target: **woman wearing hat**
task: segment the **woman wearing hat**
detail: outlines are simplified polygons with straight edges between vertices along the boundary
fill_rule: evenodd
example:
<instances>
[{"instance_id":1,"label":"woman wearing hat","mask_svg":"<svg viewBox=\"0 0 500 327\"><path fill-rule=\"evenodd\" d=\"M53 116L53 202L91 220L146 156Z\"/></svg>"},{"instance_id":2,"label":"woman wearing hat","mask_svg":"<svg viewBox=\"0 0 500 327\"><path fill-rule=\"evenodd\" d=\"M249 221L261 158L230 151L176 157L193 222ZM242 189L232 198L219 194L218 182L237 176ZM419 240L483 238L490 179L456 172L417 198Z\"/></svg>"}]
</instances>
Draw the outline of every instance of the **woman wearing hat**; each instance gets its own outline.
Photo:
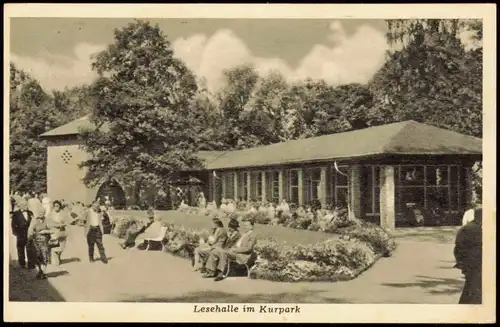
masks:
<instances>
[{"instance_id":1,"label":"woman wearing hat","mask_svg":"<svg viewBox=\"0 0 500 327\"><path fill-rule=\"evenodd\" d=\"M208 238L207 244L203 239L200 240L200 244L194 251L194 271L202 270L211 251L216 247L222 248L226 242L228 236L223 224L221 220L217 218L212 219L213 226L211 234Z\"/></svg>"}]
</instances>

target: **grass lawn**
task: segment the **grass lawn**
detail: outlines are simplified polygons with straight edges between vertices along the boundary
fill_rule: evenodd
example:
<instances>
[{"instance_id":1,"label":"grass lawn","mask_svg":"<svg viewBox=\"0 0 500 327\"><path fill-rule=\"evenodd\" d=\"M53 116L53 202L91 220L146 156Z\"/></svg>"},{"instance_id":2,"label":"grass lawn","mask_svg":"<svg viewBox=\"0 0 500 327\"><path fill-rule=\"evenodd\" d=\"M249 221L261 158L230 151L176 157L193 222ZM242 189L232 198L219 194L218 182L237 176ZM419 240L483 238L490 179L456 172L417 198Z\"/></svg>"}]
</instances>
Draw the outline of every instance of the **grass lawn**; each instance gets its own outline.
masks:
<instances>
[{"instance_id":1,"label":"grass lawn","mask_svg":"<svg viewBox=\"0 0 500 327\"><path fill-rule=\"evenodd\" d=\"M293 245L300 244L304 245L313 244L333 238L339 237L334 234L317 231L313 231L296 229L279 226L255 224L255 231L260 239L271 238L277 241ZM181 225L186 228L201 229L211 229L211 219L209 216L193 215L189 215L185 213L176 211L155 211L158 216L162 217L163 221L172 223L176 225ZM112 214L117 217L132 217L138 219L146 219L146 211L114 211ZM221 220L226 227L229 219L223 218Z\"/></svg>"}]
</instances>

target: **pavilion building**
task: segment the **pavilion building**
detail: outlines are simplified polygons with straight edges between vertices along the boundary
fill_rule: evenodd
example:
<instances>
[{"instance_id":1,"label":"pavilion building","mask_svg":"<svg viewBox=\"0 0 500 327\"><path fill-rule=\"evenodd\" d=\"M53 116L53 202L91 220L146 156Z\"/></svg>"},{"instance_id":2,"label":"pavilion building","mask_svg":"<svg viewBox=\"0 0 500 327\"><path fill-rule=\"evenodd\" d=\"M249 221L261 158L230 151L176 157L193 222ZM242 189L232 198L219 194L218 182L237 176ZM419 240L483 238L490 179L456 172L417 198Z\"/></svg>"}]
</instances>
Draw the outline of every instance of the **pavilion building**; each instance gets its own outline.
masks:
<instances>
[{"instance_id":1,"label":"pavilion building","mask_svg":"<svg viewBox=\"0 0 500 327\"><path fill-rule=\"evenodd\" d=\"M209 201L216 201L219 205L222 198L239 200L280 202L284 199L297 205L305 205L317 200L324 206L348 207L351 216L378 223L390 229L411 224L411 214L416 208L427 213L439 209L439 219L426 218L428 224L458 225L464 211L472 202L472 168L475 163L482 160L482 139L412 121L404 121L380 126L304 139L288 141L270 145L234 151L201 151L198 155L204 162L204 170L179 172L179 176L196 178ZM41 137L48 141L47 188L50 197L89 203L105 188L112 188L129 204L138 200L132 197L133 189L120 186L119 178L111 181L103 181L102 186L92 189L85 187L82 181L85 171L78 168L78 164L89 157L80 147L79 128L91 125L87 116L45 133Z\"/></svg>"}]
</instances>

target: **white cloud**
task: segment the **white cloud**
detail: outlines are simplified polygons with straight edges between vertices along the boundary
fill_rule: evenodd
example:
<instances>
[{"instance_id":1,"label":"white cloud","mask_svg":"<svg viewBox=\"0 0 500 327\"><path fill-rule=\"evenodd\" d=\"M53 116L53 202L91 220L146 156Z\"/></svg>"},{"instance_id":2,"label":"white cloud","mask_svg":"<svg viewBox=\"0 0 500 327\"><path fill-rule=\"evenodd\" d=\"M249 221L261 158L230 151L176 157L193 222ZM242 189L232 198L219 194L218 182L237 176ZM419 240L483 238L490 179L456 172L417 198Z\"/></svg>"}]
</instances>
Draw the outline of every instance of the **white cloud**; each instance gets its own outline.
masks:
<instances>
[{"instance_id":1,"label":"white cloud","mask_svg":"<svg viewBox=\"0 0 500 327\"><path fill-rule=\"evenodd\" d=\"M73 48L74 56L71 57L48 53L41 53L34 57L11 54L10 59L14 64L25 71L40 82L41 86L48 91L55 89L59 90L68 87L75 86L92 82L97 77L96 73L91 70L91 55L103 50L106 46L86 43L79 43Z\"/></svg>"},{"instance_id":2,"label":"white cloud","mask_svg":"<svg viewBox=\"0 0 500 327\"><path fill-rule=\"evenodd\" d=\"M260 74L266 74L271 70L279 70L290 82L306 78L323 79L329 83L335 85L356 82L363 83L368 81L384 62L388 45L383 33L367 25L361 25L353 35L347 36L340 21L334 21L329 25L330 32L329 39L332 45L316 44L300 62L297 68L293 69L286 62L279 58L265 58L254 56L242 40L230 30L220 30L209 38L203 34L199 34L186 38L176 39L173 43L174 53L186 63L197 75L205 78L209 89L213 91L221 87L223 70L233 67L239 64L253 64Z\"/></svg>"},{"instance_id":3,"label":"white cloud","mask_svg":"<svg viewBox=\"0 0 500 327\"><path fill-rule=\"evenodd\" d=\"M281 58L267 58L255 56L243 41L233 31L223 28L208 38L205 34L198 34L185 38L178 38L172 42L175 55L185 61L188 66L198 76L205 79L209 90L214 91L221 87L223 81L222 74L224 70L242 64L252 64L260 74L264 75L273 70L280 71L290 82L307 78L322 79L334 85L356 82L367 82L379 68L383 64L388 46L383 33L367 25L361 25L354 34L347 36L340 21L333 21L329 27L329 36L330 44L317 44L311 48L308 54L304 56L296 68L292 68ZM41 85L47 90L64 88L92 82L97 75L90 69L91 55L104 49L106 45L101 45L86 43L79 43L73 50L74 56L64 56L48 53L41 53L34 56L21 56L11 53L11 61L40 81Z\"/></svg>"}]
</instances>

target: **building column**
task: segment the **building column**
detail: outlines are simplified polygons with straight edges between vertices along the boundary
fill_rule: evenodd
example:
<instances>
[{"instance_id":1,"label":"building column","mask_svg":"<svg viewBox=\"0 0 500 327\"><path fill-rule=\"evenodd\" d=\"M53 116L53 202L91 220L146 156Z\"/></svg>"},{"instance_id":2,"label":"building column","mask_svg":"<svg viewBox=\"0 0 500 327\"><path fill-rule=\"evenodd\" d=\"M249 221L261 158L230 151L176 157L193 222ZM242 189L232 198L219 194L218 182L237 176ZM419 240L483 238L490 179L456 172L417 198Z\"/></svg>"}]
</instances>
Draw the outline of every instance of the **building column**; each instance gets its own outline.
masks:
<instances>
[{"instance_id":1,"label":"building column","mask_svg":"<svg viewBox=\"0 0 500 327\"><path fill-rule=\"evenodd\" d=\"M362 219L361 200L361 165L352 165L349 170L348 186L349 198L349 219Z\"/></svg>"},{"instance_id":2,"label":"building column","mask_svg":"<svg viewBox=\"0 0 500 327\"><path fill-rule=\"evenodd\" d=\"M248 205L250 203L251 197L251 172L247 172L247 198L246 200Z\"/></svg>"},{"instance_id":3,"label":"building column","mask_svg":"<svg viewBox=\"0 0 500 327\"><path fill-rule=\"evenodd\" d=\"M233 174L234 176L233 180L234 184L234 200L237 201L238 201L238 172L234 172Z\"/></svg>"},{"instance_id":4,"label":"building column","mask_svg":"<svg viewBox=\"0 0 500 327\"><path fill-rule=\"evenodd\" d=\"M221 179L221 196L224 200L226 198L227 192L227 187L226 182L227 182L225 177L226 177L225 173L221 173L221 175L219 176Z\"/></svg>"},{"instance_id":5,"label":"building column","mask_svg":"<svg viewBox=\"0 0 500 327\"><path fill-rule=\"evenodd\" d=\"M327 167L321 167L320 177L319 194L319 200L321 204L322 208L326 208L327 196Z\"/></svg>"},{"instance_id":6,"label":"building column","mask_svg":"<svg viewBox=\"0 0 500 327\"><path fill-rule=\"evenodd\" d=\"M381 227L390 230L394 230L395 228L396 213L395 210L396 205L395 200L395 175L393 166L382 166L380 170L380 221Z\"/></svg>"},{"instance_id":7,"label":"building column","mask_svg":"<svg viewBox=\"0 0 500 327\"><path fill-rule=\"evenodd\" d=\"M283 177L284 179L284 173L283 169L280 169L279 172L278 180L279 184L279 201L280 203L283 201L284 195L284 182Z\"/></svg>"},{"instance_id":8,"label":"building column","mask_svg":"<svg viewBox=\"0 0 500 327\"><path fill-rule=\"evenodd\" d=\"M267 172L263 171L261 173L261 186L262 192L261 190L262 196L261 202L262 201L267 201L267 197L266 192L267 191L266 184L266 173Z\"/></svg>"},{"instance_id":9,"label":"building column","mask_svg":"<svg viewBox=\"0 0 500 327\"><path fill-rule=\"evenodd\" d=\"M464 207L468 207L472 204L473 198L473 191L472 172L472 168L466 166L465 171L465 180L466 196L465 200L466 202Z\"/></svg>"},{"instance_id":10,"label":"building column","mask_svg":"<svg viewBox=\"0 0 500 327\"><path fill-rule=\"evenodd\" d=\"M303 170L304 169L300 168L297 170L298 178L298 206L303 205L304 205L303 186Z\"/></svg>"}]
</instances>

